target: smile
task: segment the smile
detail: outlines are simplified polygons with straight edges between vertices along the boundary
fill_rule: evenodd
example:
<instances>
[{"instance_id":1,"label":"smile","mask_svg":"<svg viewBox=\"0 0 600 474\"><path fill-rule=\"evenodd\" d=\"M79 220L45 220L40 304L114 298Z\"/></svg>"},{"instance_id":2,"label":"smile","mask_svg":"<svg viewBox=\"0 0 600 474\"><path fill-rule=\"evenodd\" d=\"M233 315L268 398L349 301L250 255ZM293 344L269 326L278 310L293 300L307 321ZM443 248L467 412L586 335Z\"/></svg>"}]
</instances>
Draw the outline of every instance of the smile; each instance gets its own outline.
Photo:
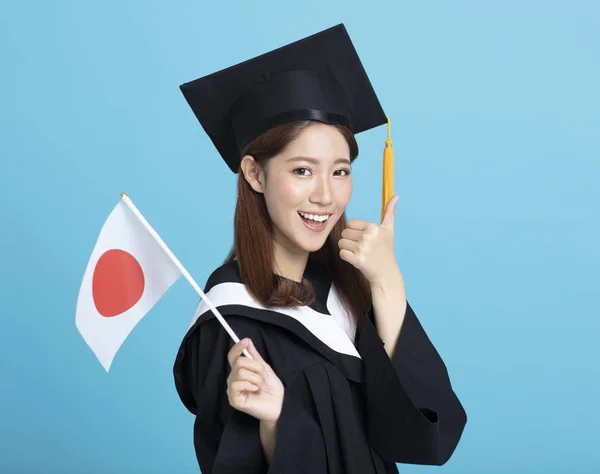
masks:
<instances>
[{"instance_id":1,"label":"smile","mask_svg":"<svg viewBox=\"0 0 600 474\"><path fill-rule=\"evenodd\" d=\"M317 223L322 223L326 221L327 221L331 214L316 214L306 213L299 211L298 212L298 213L303 219L313 221Z\"/></svg>"},{"instance_id":2,"label":"smile","mask_svg":"<svg viewBox=\"0 0 600 474\"><path fill-rule=\"evenodd\" d=\"M331 214L315 214L300 212L299 210L298 214L301 219L304 226L313 232L319 232L324 231L327 227L327 221Z\"/></svg>"}]
</instances>

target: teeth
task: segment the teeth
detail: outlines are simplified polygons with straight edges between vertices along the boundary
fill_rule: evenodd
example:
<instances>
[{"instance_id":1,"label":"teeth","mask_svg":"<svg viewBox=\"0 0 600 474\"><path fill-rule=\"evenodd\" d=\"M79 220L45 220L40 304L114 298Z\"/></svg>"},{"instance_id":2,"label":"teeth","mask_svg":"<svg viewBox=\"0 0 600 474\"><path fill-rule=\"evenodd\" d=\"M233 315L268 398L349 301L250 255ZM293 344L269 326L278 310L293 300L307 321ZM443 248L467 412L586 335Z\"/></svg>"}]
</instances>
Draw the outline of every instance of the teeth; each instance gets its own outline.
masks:
<instances>
[{"instance_id":1,"label":"teeth","mask_svg":"<svg viewBox=\"0 0 600 474\"><path fill-rule=\"evenodd\" d=\"M311 214L307 214L302 212L299 212L300 215L305 218L308 219L318 222L322 222L326 221L329 217L329 215L323 215L319 216Z\"/></svg>"}]
</instances>

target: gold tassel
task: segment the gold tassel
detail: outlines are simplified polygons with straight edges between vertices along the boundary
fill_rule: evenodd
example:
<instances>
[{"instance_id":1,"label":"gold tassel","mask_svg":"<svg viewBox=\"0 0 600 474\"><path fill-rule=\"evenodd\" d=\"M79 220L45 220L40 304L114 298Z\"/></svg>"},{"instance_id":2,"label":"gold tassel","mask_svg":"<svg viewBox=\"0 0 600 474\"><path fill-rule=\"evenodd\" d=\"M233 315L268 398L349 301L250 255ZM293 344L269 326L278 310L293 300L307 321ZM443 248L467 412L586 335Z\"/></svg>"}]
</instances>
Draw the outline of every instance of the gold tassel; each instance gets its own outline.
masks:
<instances>
[{"instance_id":1,"label":"gold tassel","mask_svg":"<svg viewBox=\"0 0 600 474\"><path fill-rule=\"evenodd\" d=\"M388 133L383 156L383 175L382 198L382 204L381 221L383 221L386 205L394 194L394 154L392 144L390 126L390 121L389 117L386 117L388 122Z\"/></svg>"}]
</instances>

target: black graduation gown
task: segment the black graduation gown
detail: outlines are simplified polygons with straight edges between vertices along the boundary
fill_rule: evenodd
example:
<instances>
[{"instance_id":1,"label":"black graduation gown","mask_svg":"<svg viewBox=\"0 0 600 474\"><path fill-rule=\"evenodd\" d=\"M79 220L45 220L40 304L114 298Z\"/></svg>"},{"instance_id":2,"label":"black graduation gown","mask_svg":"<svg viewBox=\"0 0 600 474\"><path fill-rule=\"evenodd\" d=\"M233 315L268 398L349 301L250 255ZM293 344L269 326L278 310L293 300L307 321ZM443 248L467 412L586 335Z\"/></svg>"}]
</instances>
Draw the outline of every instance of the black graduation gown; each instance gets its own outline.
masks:
<instances>
[{"instance_id":1,"label":"black graduation gown","mask_svg":"<svg viewBox=\"0 0 600 474\"><path fill-rule=\"evenodd\" d=\"M277 430L274 455L270 466L266 463L259 435L259 420L231 407L226 394L226 380L231 370L226 355L234 343L206 305L201 301L195 315L196 319L185 336L176 358L174 369L175 385L182 402L194 416L194 446L202 474L281 474L342 474L398 473L396 463L442 465L450 458L462 434L466 421L466 414L452 388L445 365L409 305L393 359L389 358L377 333L372 309L352 341L330 314L331 306L337 312L331 284L310 263L305 274L317 291L317 300L312 305L294 309L266 309L250 298L241 281L236 261L230 262L215 270L207 282L205 293L229 323L240 339L248 337L285 385L285 395Z\"/></svg>"}]
</instances>

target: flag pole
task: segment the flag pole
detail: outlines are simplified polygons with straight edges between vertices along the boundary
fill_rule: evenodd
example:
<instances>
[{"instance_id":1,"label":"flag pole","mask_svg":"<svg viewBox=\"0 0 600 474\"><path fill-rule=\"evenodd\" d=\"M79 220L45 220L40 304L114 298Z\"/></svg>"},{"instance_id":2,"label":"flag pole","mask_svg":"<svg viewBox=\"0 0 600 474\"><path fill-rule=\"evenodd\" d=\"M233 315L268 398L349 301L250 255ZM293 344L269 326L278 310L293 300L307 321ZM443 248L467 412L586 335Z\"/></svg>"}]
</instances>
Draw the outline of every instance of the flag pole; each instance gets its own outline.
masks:
<instances>
[{"instance_id":1,"label":"flag pole","mask_svg":"<svg viewBox=\"0 0 600 474\"><path fill-rule=\"evenodd\" d=\"M218 310L213 304L176 257L167 246L157 233L151 226L133 203L126 193L122 193L121 198L123 201L155 239L159 245L166 253L170 259L200 296L206 302L210 309L233 340L237 344L240 340ZM242 353L248 358L253 359L245 348Z\"/></svg>"}]
</instances>

